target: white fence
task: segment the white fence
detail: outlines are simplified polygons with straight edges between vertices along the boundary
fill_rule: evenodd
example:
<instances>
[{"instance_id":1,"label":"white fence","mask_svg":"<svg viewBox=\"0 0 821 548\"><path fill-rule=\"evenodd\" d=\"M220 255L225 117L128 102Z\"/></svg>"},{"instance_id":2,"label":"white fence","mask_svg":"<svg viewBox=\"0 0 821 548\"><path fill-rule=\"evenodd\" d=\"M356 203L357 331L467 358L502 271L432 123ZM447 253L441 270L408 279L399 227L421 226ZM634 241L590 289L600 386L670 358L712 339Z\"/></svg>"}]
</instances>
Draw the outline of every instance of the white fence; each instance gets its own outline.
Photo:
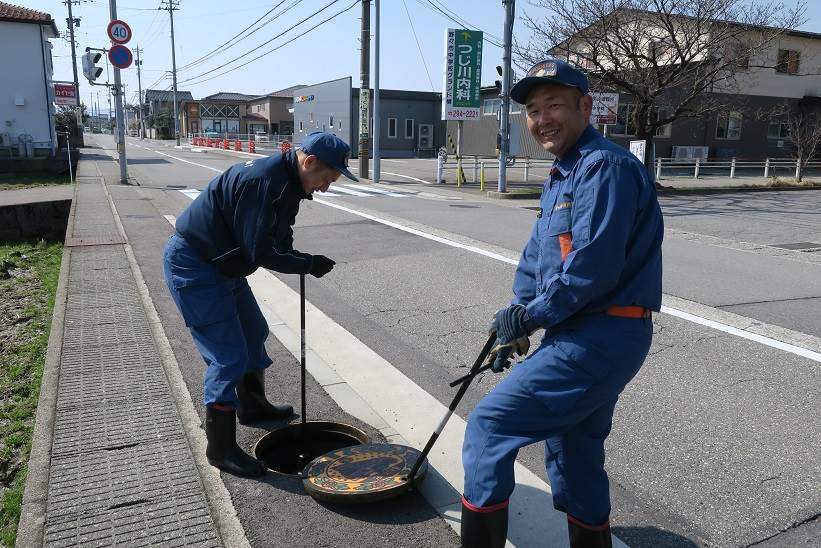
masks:
<instances>
[{"instance_id":1,"label":"white fence","mask_svg":"<svg viewBox=\"0 0 821 548\"><path fill-rule=\"evenodd\" d=\"M738 175L768 178L779 174L786 175L798 176L800 168L799 160L789 158L767 158L763 161L741 160L734 158L726 160L706 160L697 158L693 160L678 160L671 158L657 158L656 163L656 179L661 179L664 175L671 176L691 176L696 179L705 176L728 176L735 179ZM805 171L821 168L821 161L810 161L804 166Z\"/></svg>"},{"instance_id":2,"label":"white fence","mask_svg":"<svg viewBox=\"0 0 821 548\"><path fill-rule=\"evenodd\" d=\"M700 159L684 160L672 158L657 158L655 165L655 173L656 179L679 177L703 178L708 177L759 177L768 178L776 176L797 177L800 167L798 160L791 158L767 158L763 160L740 160L735 158L724 160L710 160ZM437 160L436 175L436 183L443 183L451 171L458 187L469 182L484 185L486 171L498 173L498 159L493 157L465 156L459 158L440 153ZM538 182L543 181L553 164L553 160L524 158L517 158L506 168L524 170L514 180L518 183L529 183L532 177ZM804 167L804 173L821 170L821 161L810 161Z\"/></svg>"}]
</instances>

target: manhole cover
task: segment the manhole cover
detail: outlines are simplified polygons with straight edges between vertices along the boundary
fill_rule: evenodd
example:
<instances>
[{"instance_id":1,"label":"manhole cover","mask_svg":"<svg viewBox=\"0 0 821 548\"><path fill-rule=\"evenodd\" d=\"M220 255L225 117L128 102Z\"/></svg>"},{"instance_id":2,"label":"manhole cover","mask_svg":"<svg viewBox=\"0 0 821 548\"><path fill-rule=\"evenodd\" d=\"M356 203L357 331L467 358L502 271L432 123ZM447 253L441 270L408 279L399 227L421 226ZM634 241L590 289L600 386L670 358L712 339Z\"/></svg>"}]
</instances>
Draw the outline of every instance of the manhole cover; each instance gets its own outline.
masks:
<instances>
[{"instance_id":1,"label":"manhole cover","mask_svg":"<svg viewBox=\"0 0 821 548\"><path fill-rule=\"evenodd\" d=\"M798 242L796 243L772 244L771 243L770 247L785 249L790 250L804 251L815 250L821 249L821 243L805 242Z\"/></svg>"}]
</instances>

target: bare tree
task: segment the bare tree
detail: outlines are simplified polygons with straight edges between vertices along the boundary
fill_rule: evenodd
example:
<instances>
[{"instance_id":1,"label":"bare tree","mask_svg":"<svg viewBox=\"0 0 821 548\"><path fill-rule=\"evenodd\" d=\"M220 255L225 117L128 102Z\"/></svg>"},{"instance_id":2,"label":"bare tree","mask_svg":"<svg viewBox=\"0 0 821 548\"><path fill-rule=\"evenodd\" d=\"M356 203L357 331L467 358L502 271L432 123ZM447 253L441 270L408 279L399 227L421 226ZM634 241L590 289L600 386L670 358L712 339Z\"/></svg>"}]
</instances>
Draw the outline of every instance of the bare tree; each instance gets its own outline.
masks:
<instances>
[{"instance_id":1,"label":"bare tree","mask_svg":"<svg viewBox=\"0 0 821 548\"><path fill-rule=\"evenodd\" d=\"M800 183L803 179L807 164L815 158L821 144L821 105L803 100L793 103L787 102L767 110L762 110L757 113L757 118L765 120L773 124L779 124L778 131L778 136L791 143L791 152L796 161L796 181Z\"/></svg>"},{"instance_id":2,"label":"bare tree","mask_svg":"<svg viewBox=\"0 0 821 548\"><path fill-rule=\"evenodd\" d=\"M782 4L755 0L532 0L533 13L525 13L521 18L533 34L527 44L516 43L517 65L524 68L548 56L565 58L588 72L592 90L618 92L629 95L633 108L630 122L638 139L646 140L650 151L656 130L680 118L704 116L727 108L726 99L720 95L736 93L760 68L772 68L785 61L769 54L779 37L802 22L805 10L803 1L788 11Z\"/></svg>"}]
</instances>

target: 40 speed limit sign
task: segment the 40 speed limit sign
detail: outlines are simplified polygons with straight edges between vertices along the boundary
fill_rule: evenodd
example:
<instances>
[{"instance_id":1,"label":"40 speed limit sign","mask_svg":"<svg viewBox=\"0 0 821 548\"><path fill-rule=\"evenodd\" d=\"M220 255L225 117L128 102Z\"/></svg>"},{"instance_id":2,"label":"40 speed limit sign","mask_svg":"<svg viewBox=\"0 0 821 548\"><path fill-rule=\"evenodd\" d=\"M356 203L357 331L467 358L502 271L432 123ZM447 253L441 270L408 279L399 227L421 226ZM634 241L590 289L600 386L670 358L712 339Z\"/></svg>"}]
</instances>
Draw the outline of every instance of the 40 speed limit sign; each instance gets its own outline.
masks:
<instances>
[{"instance_id":1,"label":"40 speed limit sign","mask_svg":"<svg viewBox=\"0 0 821 548\"><path fill-rule=\"evenodd\" d=\"M132 32L128 24L121 20L113 20L108 24L107 31L108 35L112 42L116 44L125 44L129 42L132 36Z\"/></svg>"}]
</instances>

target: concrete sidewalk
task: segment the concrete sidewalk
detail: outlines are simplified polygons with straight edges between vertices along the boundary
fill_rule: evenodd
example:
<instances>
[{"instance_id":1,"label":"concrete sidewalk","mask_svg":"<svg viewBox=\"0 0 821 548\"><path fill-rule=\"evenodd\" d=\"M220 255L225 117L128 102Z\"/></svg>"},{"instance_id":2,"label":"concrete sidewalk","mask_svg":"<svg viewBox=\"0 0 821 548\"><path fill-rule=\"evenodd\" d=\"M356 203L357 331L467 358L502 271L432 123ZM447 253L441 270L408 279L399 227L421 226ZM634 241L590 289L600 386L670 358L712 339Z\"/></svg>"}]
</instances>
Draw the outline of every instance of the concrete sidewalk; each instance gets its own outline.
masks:
<instances>
[{"instance_id":1,"label":"concrete sidewalk","mask_svg":"<svg viewBox=\"0 0 821 548\"><path fill-rule=\"evenodd\" d=\"M113 203L94 159L104 157L87 148L79 165L68 226L39 401L21 518L18 529L17 546L134 545L244 546L248 544L225 489L214 471L203 459L204 439L188 393L174 368L170 350Z\"/></svg>"}]
</instances>

